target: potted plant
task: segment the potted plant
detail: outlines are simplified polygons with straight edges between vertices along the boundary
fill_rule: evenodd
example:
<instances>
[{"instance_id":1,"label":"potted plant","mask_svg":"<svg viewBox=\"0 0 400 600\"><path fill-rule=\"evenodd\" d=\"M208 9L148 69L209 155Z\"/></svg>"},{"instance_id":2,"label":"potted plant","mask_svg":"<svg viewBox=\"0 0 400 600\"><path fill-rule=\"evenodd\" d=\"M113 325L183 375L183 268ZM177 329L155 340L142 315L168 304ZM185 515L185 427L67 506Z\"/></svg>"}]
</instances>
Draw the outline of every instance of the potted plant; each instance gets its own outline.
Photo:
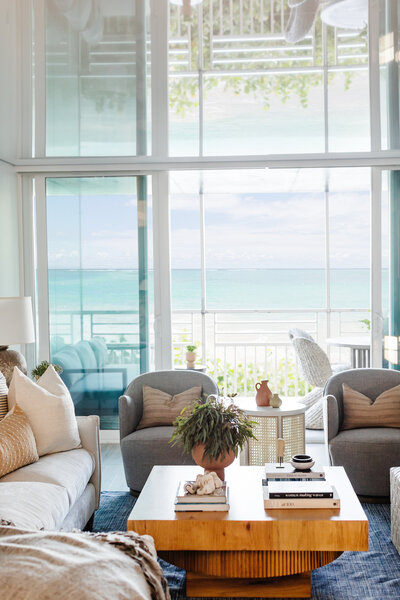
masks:
<instances>
[{"instance_id":1,"label":"potted plant","mask_svg":"<svg viewBox=\"0 0 400 600\"><path fill-rule=\"evenodd\" d=\"M194 368L196 359L196 354L197 346L195 345L187 345L186 348L186 354L187 368Z\"/></svg>"},{"instance_id":2,"label":"potted plant","mask_svg":"<svg viewBox=\"0 0 400 600\"><path fill-rule=\"evenodd\" d=\"M174 431L171 441L173 445L179 442L183 443L185 453L191 453L195 462L207 470L215 471L222 481L224 478L224 468L230 465L243 447L247 440L251 438L256 439L253 432L254 422L248 419L244 412L235 405L213 395L209 395L206 401L200 399L190 406L184 409L174 423Z\"/></svg>"},{"instance_id":3,"label":"potted plant","mask_svg":"<svg viewBox=\"0 0 400 600\"><path fill-rule=\"evenodd\" d=\"M41 377L50 365L51 364L54 368L57 373L61 373L63 370L61 366L56 364L51 363L47 361L43 361L35 367L31 372L32 377L34 377L36 381L37 380Z\"/></svg>"}]
</instances>

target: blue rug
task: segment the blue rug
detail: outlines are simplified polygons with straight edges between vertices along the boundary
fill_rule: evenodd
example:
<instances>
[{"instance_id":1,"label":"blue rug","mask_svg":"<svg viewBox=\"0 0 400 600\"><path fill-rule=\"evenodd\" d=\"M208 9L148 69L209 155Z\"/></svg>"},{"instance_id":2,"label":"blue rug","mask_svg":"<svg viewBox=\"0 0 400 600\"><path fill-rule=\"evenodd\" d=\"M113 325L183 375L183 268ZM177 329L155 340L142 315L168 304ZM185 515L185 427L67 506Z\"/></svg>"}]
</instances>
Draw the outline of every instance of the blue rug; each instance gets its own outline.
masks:
<instances>
[{"instance_id":1,"label":"blue rug","mask_svg":"<svg viewBox=\"0 0 400 600\"><path fill-rule=\"evenodd\" d=\"M390 504L364 504L363 506L369 521L369 552L362 553L345 552L336 561L312 572L312 600L400 600L400 557L390 538ZM135 498L124 492L102 492L100 508L95 515L94 531L125 530L127 518L135 502ZM185 571L160 560L162 566L170 587L172 600L186 600L185 587Z\"/></svg>"}]
</instances>

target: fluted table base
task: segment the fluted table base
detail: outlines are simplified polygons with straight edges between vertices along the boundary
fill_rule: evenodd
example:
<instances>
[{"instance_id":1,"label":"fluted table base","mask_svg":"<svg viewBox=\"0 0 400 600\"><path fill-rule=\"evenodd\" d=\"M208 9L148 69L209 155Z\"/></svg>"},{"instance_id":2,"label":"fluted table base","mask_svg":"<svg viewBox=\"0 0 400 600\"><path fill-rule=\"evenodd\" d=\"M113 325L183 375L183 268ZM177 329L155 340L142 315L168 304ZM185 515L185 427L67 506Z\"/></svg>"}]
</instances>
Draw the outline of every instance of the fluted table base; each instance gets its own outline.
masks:
<instances>
[{"instance_id":1,"label":"fluted table base","mask_svg":"<svg viewBox=\"0 0 400 600\"><path fill-rule=\"evenodd\" d=\"M164 551L158 553L164 560L187 570L186 595L197 597L261 597L302 598L311 596L311 570L322 566L331 562L341 555L341 552L329 551Z\"/></svg>"}]
</instances>

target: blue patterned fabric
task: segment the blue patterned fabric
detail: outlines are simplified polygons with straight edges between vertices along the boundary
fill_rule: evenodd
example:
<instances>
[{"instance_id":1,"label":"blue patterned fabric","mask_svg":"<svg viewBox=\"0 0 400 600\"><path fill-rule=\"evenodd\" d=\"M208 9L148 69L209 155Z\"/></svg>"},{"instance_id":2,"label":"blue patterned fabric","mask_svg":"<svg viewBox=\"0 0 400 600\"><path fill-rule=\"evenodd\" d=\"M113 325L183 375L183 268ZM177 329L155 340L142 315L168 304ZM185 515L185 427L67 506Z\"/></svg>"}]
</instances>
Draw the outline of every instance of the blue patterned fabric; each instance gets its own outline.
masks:
<instances>
[{"instance_id":1,"label":"blue patterned fabric","mask_svg":"<svg viewBox=\"0 0 400 600\"><path fill-rule=\"evenodd\" d=\"M312 572L312 600L400 600L400 557L390 538L390 504L364 504L363 506L369 521L369 552L345 552L336 561ZM95 531L125 530L127 518L136 500L129 493L115 492L102 492L100 508L96 514L94 527ZM187 600L185 593L185 571L159 560L170 587L171 600Z\"/></svg>"}]
</instances>

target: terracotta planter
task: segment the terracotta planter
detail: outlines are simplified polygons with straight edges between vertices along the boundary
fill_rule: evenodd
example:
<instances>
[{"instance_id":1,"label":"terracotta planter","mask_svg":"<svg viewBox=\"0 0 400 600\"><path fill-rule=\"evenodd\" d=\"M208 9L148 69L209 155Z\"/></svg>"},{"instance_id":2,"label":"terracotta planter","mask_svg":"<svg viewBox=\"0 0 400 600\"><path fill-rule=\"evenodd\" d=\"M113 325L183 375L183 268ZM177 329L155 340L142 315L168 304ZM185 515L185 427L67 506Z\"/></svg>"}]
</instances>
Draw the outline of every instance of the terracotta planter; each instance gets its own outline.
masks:
<instances>
[{"instance_id":1,"label":"terracotta planter","mask_svg":"<svg viewBox=\"0 0 400 600\"><path fill-rule=\"evenodd\" d=\"M196 464L204 468L204 470L212 471L216 472L217 476L223 481L225 480L224 469L230 465L234 461L235 457L235 453L232 449L225 455L223 459L219 458L218 459L210 458L207 454L207 456L203 458L205 444L199 443L193 447L192 452L192 456Z\"/></svg>"}]
</instances>

